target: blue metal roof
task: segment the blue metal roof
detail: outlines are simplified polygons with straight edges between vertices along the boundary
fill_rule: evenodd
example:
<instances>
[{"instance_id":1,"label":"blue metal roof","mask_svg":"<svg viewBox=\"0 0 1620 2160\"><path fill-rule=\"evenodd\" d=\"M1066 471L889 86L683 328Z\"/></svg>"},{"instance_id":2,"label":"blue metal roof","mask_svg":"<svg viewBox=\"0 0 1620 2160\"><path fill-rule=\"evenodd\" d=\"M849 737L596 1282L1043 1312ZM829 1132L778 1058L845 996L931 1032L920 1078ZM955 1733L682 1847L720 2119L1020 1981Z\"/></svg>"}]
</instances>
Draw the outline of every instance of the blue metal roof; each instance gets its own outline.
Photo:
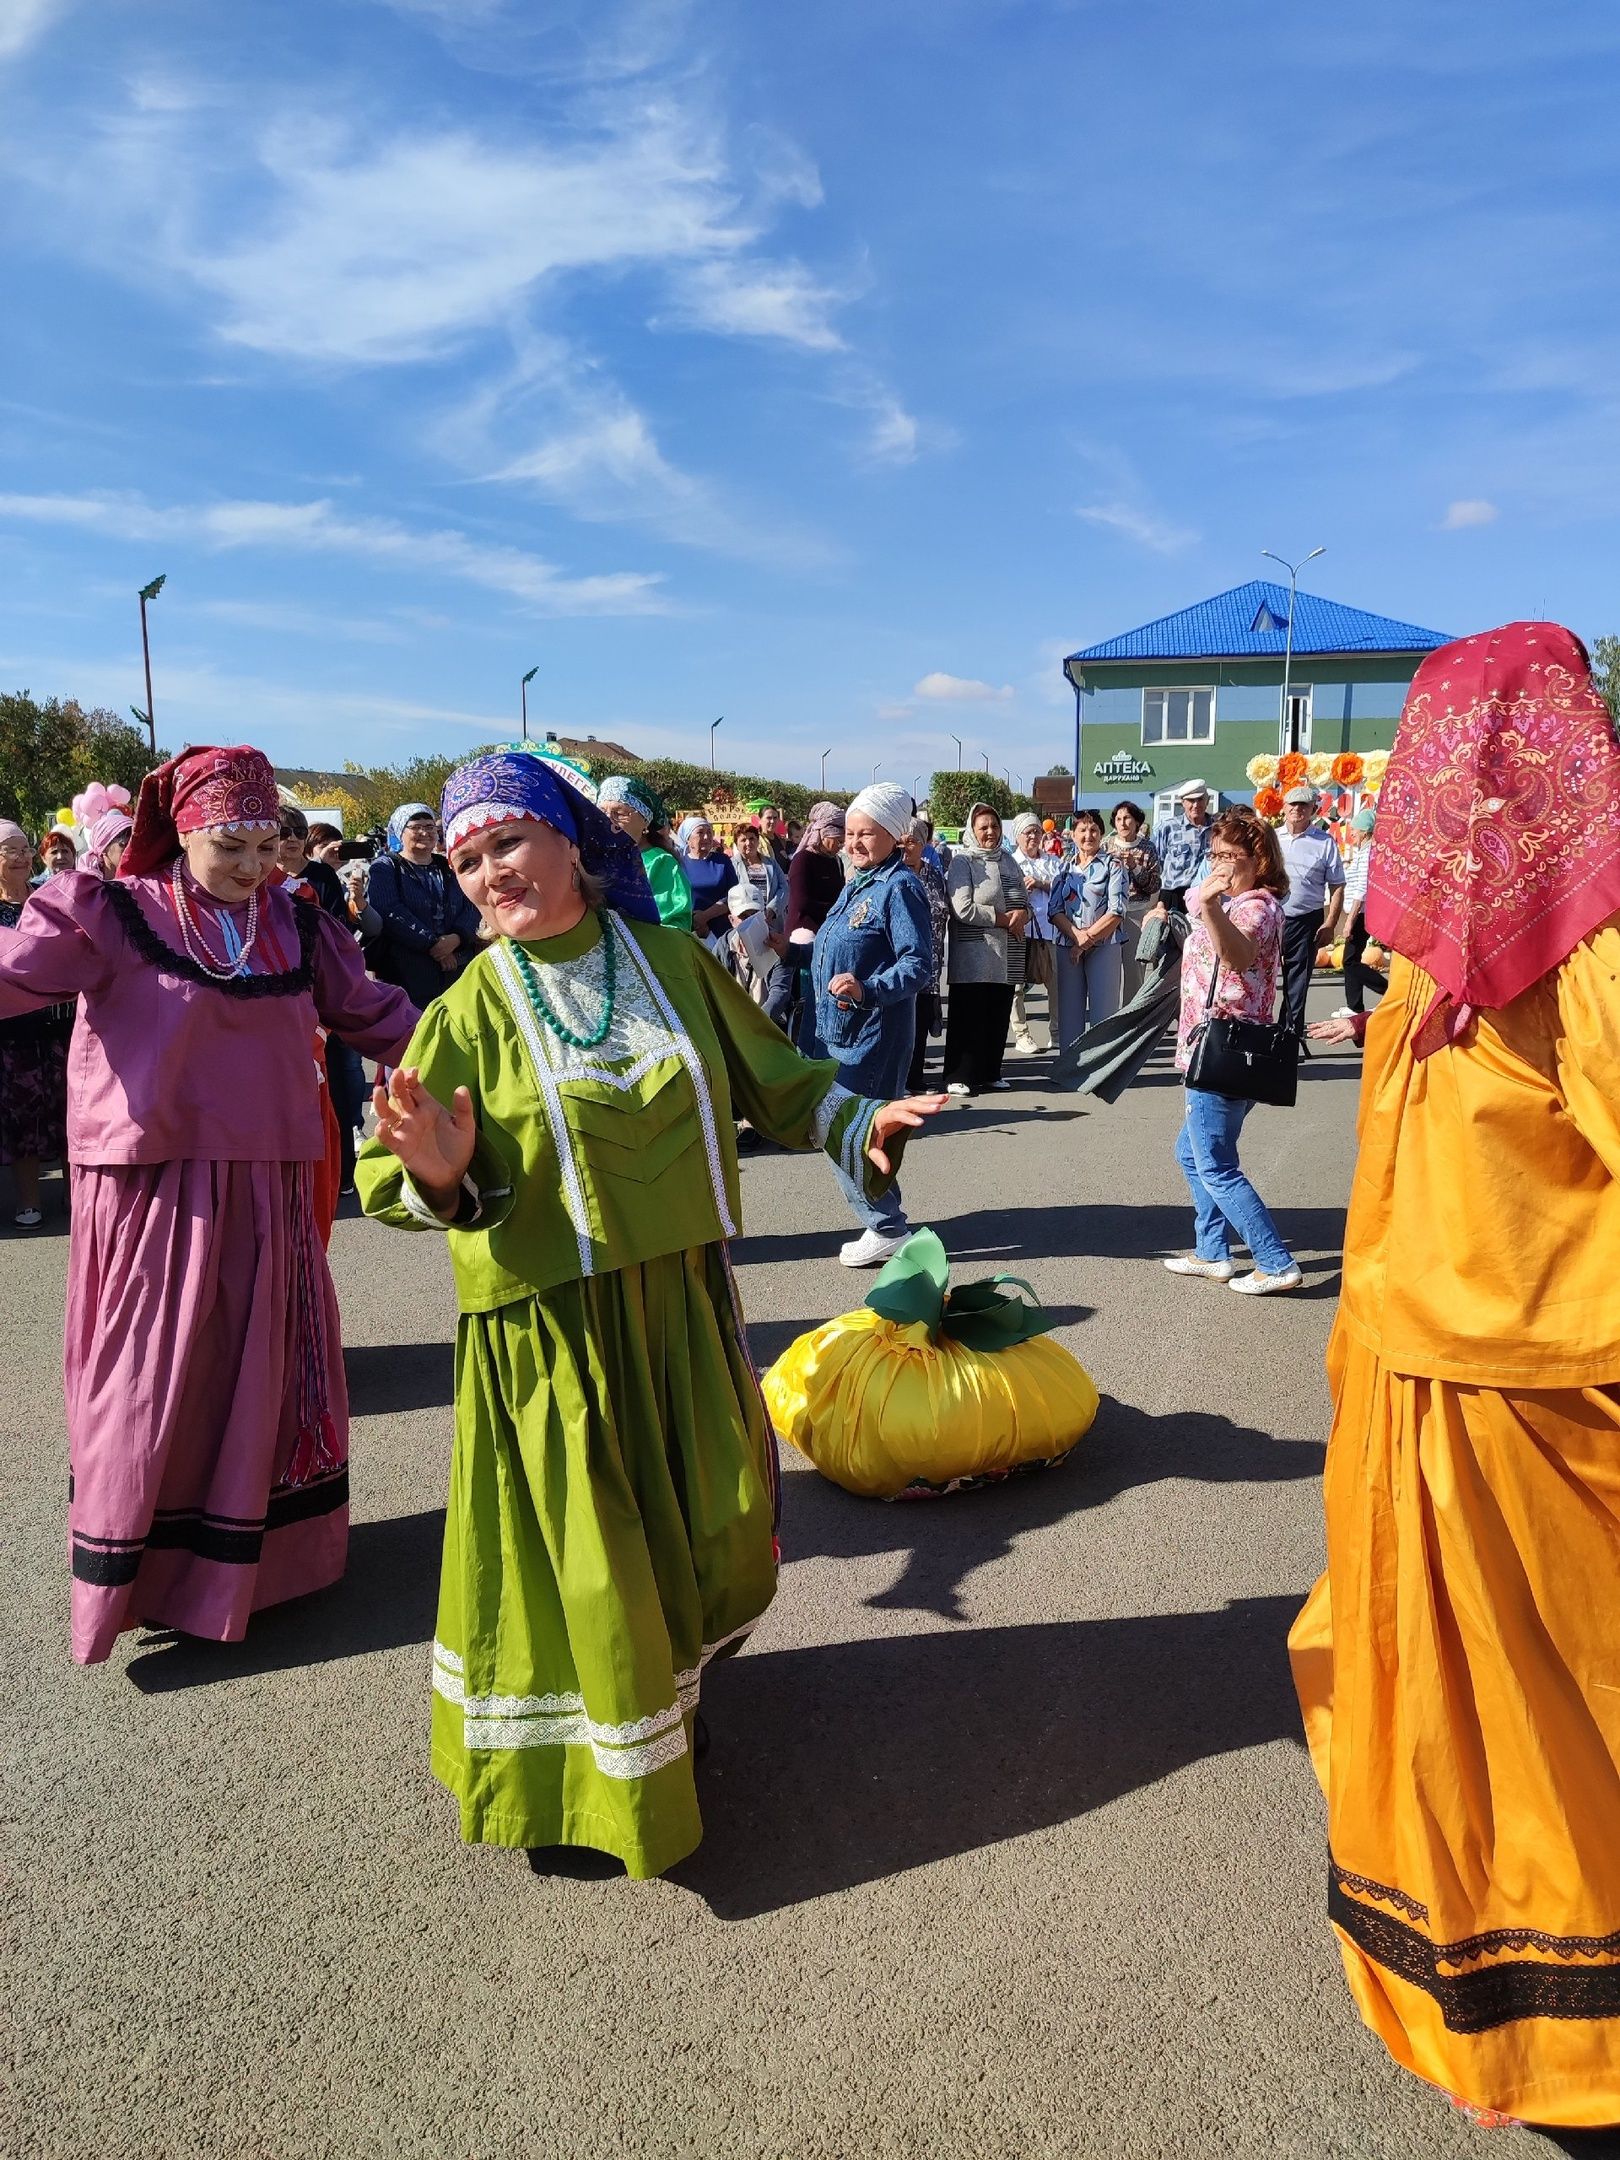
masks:
<instances>
[{"instance_id":1,"label":"blue metal roof","mask_svg":"<svg viewBox=\"0 0 1620 2160\"><path fill-rule=\"evenodd\" d=\"M1286 587L1264 580L1253 580L1197 604L1070 655L1064 670L1074 663L1206 657L1235 659L1281 657L1285 651L1289 595ZM1293 649L1296 655L1430 651L1450 641L1449 635L1300 592L1296 595Z\"/></svg>"}]
</instances>

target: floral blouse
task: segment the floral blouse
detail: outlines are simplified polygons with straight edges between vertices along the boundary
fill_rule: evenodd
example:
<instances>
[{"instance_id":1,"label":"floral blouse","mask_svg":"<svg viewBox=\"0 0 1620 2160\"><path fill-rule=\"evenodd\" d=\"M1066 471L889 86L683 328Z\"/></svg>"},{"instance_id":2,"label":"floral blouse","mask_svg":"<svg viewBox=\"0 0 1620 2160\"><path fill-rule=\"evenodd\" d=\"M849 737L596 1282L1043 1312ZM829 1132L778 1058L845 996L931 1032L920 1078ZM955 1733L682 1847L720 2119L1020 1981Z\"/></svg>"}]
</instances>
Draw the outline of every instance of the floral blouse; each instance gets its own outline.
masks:
<instances>
[{"instance_id":1,"label":"floral blouse","mask_svg":"<svg viewBox=\"0 0 1620 2160\"><path fill-rule=\"evenodd\" d=\"M1255 965L1240 973L1222 963L1213 1009L1225 1017L1268 1023L1276 1017L1284 917L1282 906L1274 894L1260 887L1224 901L1228 920L1250 938L1257 948ZM1210 932L1197 908L1197 890L1188 893L1190 928L1182 954L1180 1010L1175 1063L1184 1072L1190 1061L1189 1036L1203 1017L1217 955Z\"/></svg>"}]
</instances>

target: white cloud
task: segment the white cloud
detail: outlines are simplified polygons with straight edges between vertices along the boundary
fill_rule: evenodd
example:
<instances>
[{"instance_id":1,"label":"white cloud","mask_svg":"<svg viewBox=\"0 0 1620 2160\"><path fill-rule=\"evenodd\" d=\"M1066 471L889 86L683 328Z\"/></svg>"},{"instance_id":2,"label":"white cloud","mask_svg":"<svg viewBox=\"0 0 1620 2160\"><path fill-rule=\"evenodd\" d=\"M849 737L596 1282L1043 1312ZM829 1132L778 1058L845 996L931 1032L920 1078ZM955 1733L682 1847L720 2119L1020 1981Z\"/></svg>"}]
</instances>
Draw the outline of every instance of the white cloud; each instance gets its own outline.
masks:
<instances>
[{"instance_id":1,"label":"white cloud","mask_svg":"<svg viewBox=\"0 0 1620 2160\"><path fill-rule=\"evenodd\" d=\"M817 278L800 262L767 263L745 260L703 263L676 280L674 321L717 333L779 340L811 351L834 352L844 350L844 340L829 321L829 312L847 296Z\"/></svg>"},{"instance_id":2,"label":"white cloud","mask_svg":"<svg viewBox=\"0 0 1620 2160\"><path fill-rule=\"evenodd\" d=\"M214 550L258 546L384 562L409 570L444 573L518 601L540 616L657 614L669 611L656 575L636 571L570 578L542 559L517 548L474 540L453 529L415 530L394 519L341 515L328 500L294 503L241 500L165 508L149 505L138 497L107 494L44 496L0 494L0 518L104 532L126 539L194 543Z\"/></svg>"},{"instance_id":3,"label":"white cloud","mask_svg":"<svg viewBox=\"0 0 1620 2160\"><path fill-rule=\"evenodd\" d=\"M1113 501L1076 506L1076 516L1105 530L1113 531L1155 552L1169 554L1178 552L1195 543L1199 536L1193 529L1176 525L1123 501Z\"/></svg>"},{"instance_id":4,"label":"white cloud","mask_svg":"<svg viewBox=\"0 0 1620 2160\"><path fill-rule=\"evenodd\" d=\"M1453 531L1485 526L1495 521L1499 514L1497 506L1486 499L1458 499L1449 505L1441 525L1442 530Z\"/></svg>"},{"instance_id":5,"label":"white cloud","mask_svg":"<svg viewBox=\"0 0 1620 2160\"><path fill-rule=\"evenodd\" d=\"M223 301L222 335L263 351L323 360L393 363L437 357L500 320L544 283L566 274L693 258L738 247L752 236L726 186L719 145L671 108L643 113L635 129L564 149L497 146L470 134L404 135L375 147L324 137L320 132L282 124L260 140L258 160L276 191L275 207L252 236L224 246L195 241L179 246L177 266Z\"/></svg>"},{"instance_id":6,"label":"white cloud","mask_svg":"<svg viewBox=\"0 0 1620 2160\"><path fill-rule=\"evenodd\" d=\"M69 9L74 0L0 0L0 60L18 57L46 34Z\"/></svg>"},{"instance_id":7,"label":"white cloud","mask_svg":"<svg viewBox=\"0 0 1620 2160\"><path fill-rule=\"evenodd\" d=\"M928 702L973 704L1010 702L1015 695L1011 685L996 687L982 680L960 677L941 671L934 671L924 676L914 685L913 697Z\"/></svg>"}]
</instances>

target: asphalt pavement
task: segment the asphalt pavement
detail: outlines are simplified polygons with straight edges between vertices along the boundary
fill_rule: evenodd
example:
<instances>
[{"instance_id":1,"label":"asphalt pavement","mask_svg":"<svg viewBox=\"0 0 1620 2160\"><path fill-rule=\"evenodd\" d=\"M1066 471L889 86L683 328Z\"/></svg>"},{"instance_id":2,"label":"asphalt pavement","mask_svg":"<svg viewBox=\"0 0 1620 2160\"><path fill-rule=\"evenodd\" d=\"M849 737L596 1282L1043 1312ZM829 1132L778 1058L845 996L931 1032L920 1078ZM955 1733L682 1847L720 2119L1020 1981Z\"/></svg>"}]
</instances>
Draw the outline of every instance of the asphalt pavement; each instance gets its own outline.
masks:
<instances>
[{"instance_id":1,"label":"asphalt pavement","mask_svg":"<svg viewBox=\"0 0 1620 2160\"><path fill-rule=\"evenodd\" d=\"M1031 1279L1104 1395L1096 1426L1066 1468L985 1491L898 1507L856 1500L788 1461L780 1595L745 1654L710 1675L701 1851L662 1883L542 1881L517 1853L466 1848L427 1768L428 1660L450 1440L453 1296L439 1243L344 1218L333 1242L354 1406L352 1562L341 1587L260 1617L239 1647L129 1634L107 1665L80 1671L68 1660L64 1441L59 1369L66 1235L0 1236L7 1300L0 1603L9 1672L2 1723L5 2055L0 2152L59 2160L300 2160L306 2156L671 2156L1467 2155L1481 2140L1435 2092L1395 2068L1354 2016L1325 1918L1325 1829L1287 1675L1285 1632L1322 1562L1319 1474L1330 1415L1321 1360L1334 1305L1360 1061L1337 1051L1306 1067L1296 1110L1255 1112L1243 1155L1308 1275L1301 1294L1257 1301L1166 1274L1159 1260L1190 1243L1190 1211L1172 1158L1179 1090L1163 1060L1114 1108L1047 1090L1044 1058L1008 1061L1014 1089L944 1115L909 1154L904 1187L913 1220L939 1229L959 1278L1006 1268ZM739 1273L760 1364L870 1286L835 1261L850 1230L824 1160L748 1156ZM1548 2152L1546 2140L1498 2132L1494 2160Z\"/></svg>"}]
</instances>

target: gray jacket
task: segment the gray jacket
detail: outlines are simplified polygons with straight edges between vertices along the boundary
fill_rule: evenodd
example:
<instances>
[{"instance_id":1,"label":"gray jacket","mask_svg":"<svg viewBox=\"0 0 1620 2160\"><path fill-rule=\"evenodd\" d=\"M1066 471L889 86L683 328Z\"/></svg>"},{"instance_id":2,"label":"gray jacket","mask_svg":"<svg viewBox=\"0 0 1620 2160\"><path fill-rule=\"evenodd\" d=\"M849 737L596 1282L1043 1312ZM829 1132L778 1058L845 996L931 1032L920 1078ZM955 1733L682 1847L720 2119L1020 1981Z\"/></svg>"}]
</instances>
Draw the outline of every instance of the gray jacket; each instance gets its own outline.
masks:
<instances>
[{"instance_id":1,"label":"gray jacket","mask_svg":"<svg viewBox=\"0 0 1620 2160\"><path fill-rule=\"evenodd\" d=\"M995 924L995 915L1030 906L1025 882L1010 852L1000 849L986 856L965 842L954 848L946 876L951 913L948 953L948 983L1005 985L1022 979L1022 969L1013 970L1010 934ZM1022 936L1019 932L1018 962L1022 961Z\"/></svg>"}]
</instances>

